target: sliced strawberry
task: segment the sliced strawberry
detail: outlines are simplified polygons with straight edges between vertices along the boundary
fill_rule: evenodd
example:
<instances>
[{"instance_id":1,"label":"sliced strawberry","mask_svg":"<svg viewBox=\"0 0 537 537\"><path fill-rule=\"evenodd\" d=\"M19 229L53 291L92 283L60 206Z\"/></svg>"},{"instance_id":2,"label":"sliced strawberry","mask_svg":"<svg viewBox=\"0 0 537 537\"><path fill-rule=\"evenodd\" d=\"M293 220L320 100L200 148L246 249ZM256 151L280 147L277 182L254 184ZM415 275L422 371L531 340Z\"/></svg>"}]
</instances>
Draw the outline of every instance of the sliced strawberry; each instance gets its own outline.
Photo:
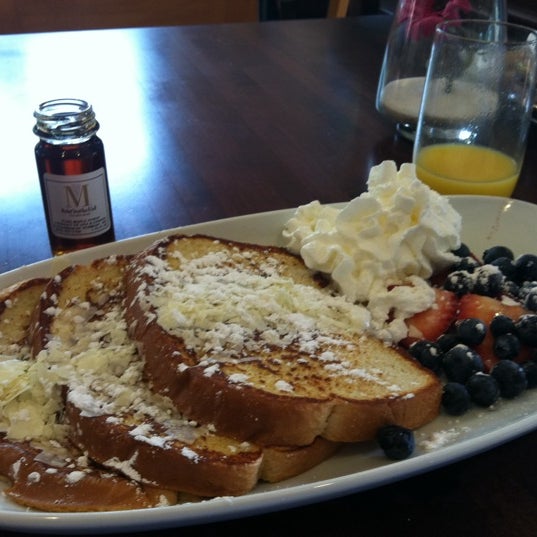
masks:
<instances>
[{"instance_id":1,"label":"sliced strawberry","mask_svg":"<svg viewBox=\"0 0 537 537\"><path fill-rule=\"evenodd\" d=\"M408 347L416 340L424 340L434 341L441 335L447 331L457 316L458 300L454 293L439 288L435 288L436 297L435 302L430 308L422 312L415 314L406 320L408 328L408 336L401 342L401 346Z\"/></svg>"},{"instance_id":2,"label":"sliced strawberry","mask_svg":"<svg viewBox=\"0 0 537 537\"><path fill-rule=\"evenodd\" d=\"M457 316L458 319L471 318L479 318L488 325L497 313L501 313L508 316L513 319L517 319L521 315L528 312L523 306L512 301L508 302L503 302L498 299L490 297L473 294L466 294L461 297L459 301L459 312Z\"/></svg>"},{"instance_id":3,"label":"sliced strawberry","mask_svg":"<svg viewBox=\"0 0 537 537\"><path fill-rule=\"evenodd\" d=\"M488 326L496 314L502 313L514 320L518 319L521 315L529 312L522 305L511 302L503 302L498 299L474 294L466 294L461 297L459 301L459 312L456 319L475 318L481 319ZM494 339L491 333L488 331L482 343L473 348L481 355L486 371L488 371L499 361L493 351L493 343ZM528 359L530 352L529 348L523 348L519 356L518 361L524 361Z\"/></svg>"}]
</instances>

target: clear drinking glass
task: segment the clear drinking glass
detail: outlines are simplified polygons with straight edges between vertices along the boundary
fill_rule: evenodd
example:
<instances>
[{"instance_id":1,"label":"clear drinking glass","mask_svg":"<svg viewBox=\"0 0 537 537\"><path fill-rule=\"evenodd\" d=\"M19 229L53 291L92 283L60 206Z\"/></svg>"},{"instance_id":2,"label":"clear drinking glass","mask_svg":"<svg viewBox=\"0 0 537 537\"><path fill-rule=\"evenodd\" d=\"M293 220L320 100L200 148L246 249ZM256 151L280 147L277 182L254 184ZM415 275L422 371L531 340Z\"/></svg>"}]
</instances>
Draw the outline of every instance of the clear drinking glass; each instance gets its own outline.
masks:
<instances>
[{"instance_id":1,"label":"clear drinking glass","mask_svg":"<svg viewBox=\"0 0 537 537\"><path fill-rule=\"evenodd\" d=\"M414 139L421 98L436 25L447 20L468 18L506 21L506 0L399 0L388 39L378 86L376 102L377 110L394 121L400 134L409 139Z\"/></svg>"},{"instance_id":2,"label":"clear drinking glass","mask_svg":"<svg viewBox=\"0 0 537 537\"><path fill-rule=\"evenodd\" d=\"M414 145L413 159L418 177L442 194L480 194L510 197L515 187L524 160L528 131L532 116L537 68L537 32L530 28L508 23L473 20L453 20L437 26L424 89Z\"/></svg>"}]
</instances>

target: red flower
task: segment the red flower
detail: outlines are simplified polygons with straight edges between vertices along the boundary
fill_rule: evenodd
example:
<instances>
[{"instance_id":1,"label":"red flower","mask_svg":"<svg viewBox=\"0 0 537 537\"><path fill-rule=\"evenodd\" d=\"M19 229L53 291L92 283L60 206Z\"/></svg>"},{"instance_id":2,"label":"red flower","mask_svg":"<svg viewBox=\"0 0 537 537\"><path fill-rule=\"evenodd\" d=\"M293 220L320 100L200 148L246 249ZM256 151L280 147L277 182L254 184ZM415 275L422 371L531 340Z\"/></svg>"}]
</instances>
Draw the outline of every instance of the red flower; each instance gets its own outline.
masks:
<instances>
[{"instance_id":1,"label":"red flower","mask_svg":"<svg viewBox=\"0 0 537 537\"><path fill-rule=\"evenodd\" d=\"M460 19L463 13L469 12L473 9L469 0L452 0L447 3L442 13L444 19Z\"/></svg>"},{"instance_id":2,"label":"red flower","mask_svg":"<svg viewBox=\"0 0 537 537\"><path fill-rule=\"evenodd\" d=\"M435 7L435 0L405 0L402 5L399 14L399 22L409 21L408 30L411 39L415 40L421 37L429 37L433 35L436 25L445 20L461 18L464 13L470 12L472 8L470 0L449 0L443 8L439 9Z\"/></svg>"}]
</instances>

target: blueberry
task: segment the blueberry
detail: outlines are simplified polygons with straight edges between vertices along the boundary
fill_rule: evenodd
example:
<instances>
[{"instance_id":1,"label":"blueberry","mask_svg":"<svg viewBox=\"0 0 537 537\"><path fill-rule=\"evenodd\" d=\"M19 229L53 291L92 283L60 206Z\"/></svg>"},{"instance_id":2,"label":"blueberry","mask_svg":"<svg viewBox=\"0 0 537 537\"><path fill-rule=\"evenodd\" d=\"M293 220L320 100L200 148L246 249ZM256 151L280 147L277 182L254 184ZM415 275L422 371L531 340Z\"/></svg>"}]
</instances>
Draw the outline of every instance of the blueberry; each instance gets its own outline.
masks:
<instances>
[{"instance_id":1,"label":"blueberry","mask_svg":"<svg viewBox=\"0 0 537 537\"><path fill-rule=\"evenodd\" d=\"M443 353L444 353L453 347L457 344L460 343L459 339L455 333L446 332L440 336L436 341L437 344L440 348Z\"/></svg>"},{"instance_id":2,"label":"blueberry","mask_svg":"<svg viewBox=\"0 0 537 537\"><path fill-rule=\"evenodd\" d=\"M525 296L523 303L524 307L529 310L535 312L537 312L537 288L532 288Z\"/></svg>"},{"instance_id":3,"label":"blueberry","mask_svg":"<svg viewBox=\"0 0 537 537\"><path fill-rule=\"evenodd\" d=\"M396 425L386 425L379 429L377 436L377 442L388 458L395 460L403 460L410 456L414 450L415 446L415 441L413 431L409 429Z\"/></svg>"},{"instance_id":4,"label":"blueberry","mask_svg":"<svg viewBox=\"0 0 537 537\"><path fill-rule=\"evenodd\" d=\"M519 318L515 323L516 332L521 342L529 346L537 346L537 314L523 314Z\"/></svg>"},{"instance_id":5,"label":"blueberry","mask_svg":"<svg viewBox=\"0 0 537 537\"><path fill-rule=\"evenodd\" d=\"M459 257L467 257L471 256L471 251L469 247L464 243L461 243L459 247L451 252L453 253L453 254Z\"/></svg>"},{"instance_id":6,"label":"blueberry","mask_svg":"<svg viewBox=\"0 0 537 537\"><path fill-rule=\"evenodd\" d=\"M524 302L528 294L532 292L537 289L537 282L533 281L524 281L526 282L521 282L521 283L518 288L518 298L523 302Z\"/></svg>"},{"instance_id":7,"label":"blueberry","mask_svg":"<svg viewBox=\"0 0 537 537\"><path fill-rule=\"evenodd\" d=\"M464 384L472 374L483 370L483 363L481 357L473 350L466 345L459 343L449 350L443 355L442 362L443 369L448 381L458 382Z\"/></svg>"},{"instance_id":8,"label":"blueberry","mask_svg":"<svg viewBox=\"0 0 537 537\"><path fill-rule=\"evenodd\" d=\"M437 343L425 340L420 340L412 344L409 348L409 352L420 364L436 373L441 372L441 360L442 350Z\"/></svg>"},{"instance_id":9,"label":"blueberry","mask_svg":"<svg viewBox=\"0 0 537 537\"><path fill-rule=\"evenodd\" d=\"M478 372L471 376L468 380L465 386L469 394L471 401L475 404L482 407L489 407L497 401L500 395L500 389L497 380L492 376L482 372Z\"/></svg>"},{"instance_id":10,"label":"blueberry","mask_svg":"<svg viewBox=\"0 0 537 537\"><path fill-rule=\"evenodd\" d=\"M487 332L487 327L485 323L479 319L475 318L467 318L456 321L455 326L455 331L461 343L471 346L480 344L484 339Z\"/></svg>"},{"instance_id":11,"label":"blueberry","mask_svg":"<svg viewBox=\"0 0 537 537\"><path fill-rule=\"evenodd\" d=\"M505 334L501 334L496 337L493 343L493 351L496 357L501 360L508 359L512 360L516 358L520 351L521 347L519 338L515 334L511 333L507 333Z\"/></svg>"},{"instance_id":12,"label":"blueberry","mask_svg":"<svg viewBox=\"0 0 537 537\"><path fill-rule=\"evenodd\" d=\"M502 285L502 293L513 298L515 298L519 297L520 291L518 284L511 280L505 279Z\"/></svg>"},{"instance_id":13,"label":"blueberry","mask_svg":"<svg viewBox=\"0 0 537 537\"><path fill-rule=\"evenodd\" d=\"M448 382L443 386L442 401L442 405L447 414L457 416L462 415L470 408L470 396L468 391L463 384L455 382Z\"/></svg>"},{"instance_id":14,"label":"blueberry","mask_svg":"<svg viewBox=\"0 0 537 537\"><path fill-rule=\"evenodd\" d=\"M416 340L408 347L408 351L411 356L417 360L418 360L422 350L431 342L427 340Z\"/></svg>"},{"instance_id":15,"label":"blueberry","mask_svg":"<svg viewBox=\"0 0 537 537\"><path fill-rule=\"evenodd\" d=\"M499 313L494 316L489 325L489 329L492 335L496 337L503 334L511 333L515 332L515 322L511 318L506 315Z\"/></svg>"},{"instance_id":16,"label":"blueberry","mask_svg":"<svg viewBox=\"0 0 537 537\"><path fill-rule=\"evenodd\" d=\"M517 273L517 281L521 282L528 281L533 281L537 280L537 255L531 254L524 254L515 259L515 266Z\"/></svg>"},{"instance_id":17,"label":"blueberry","mask_svg":"<svg viewBox=\"0 0 537 537\"><path fill-rule=\"evenodd\" d=\"M474 283L474 281L470 273L464 270L456 270L450 273L449 273L443 285L444 289L452 292L459 296L472 292Z\"/></svg>"},{"instance_id":18,"label":"blueberry","mask_svg":"<svg viewBox=\"0 0 537 537\"><path fill-rule=\"evenodd\" d=\"M525 373L527 381L527 388L530 389L537 387L537 363L534 361L529 361L521 365Z\"/></svg>"},{"instance_id":19,"label":"blueberry","mask_svg":"<svg viewBox=\"0 0 537 537\"><path fill-rule=\"evenodd\" d=\"M460 259L451 267L451 271L464 271L469 273L473 273L477 268L481 266L481 263L472 256L467 256Z\"/></svg>"},{"instance_id":20,"label":"blueberry","mask_svg":"<svg viewBox=\"0 0 537 537\"><path fill-rule=\"evenodd\" d=\"M485 250L482 256L483 263L486 264L490 263L496 259L504 257L513 261L514 257L513 251L509 248L505 246L501 245L496 245L498 246L493 246Z\"/></svg>"},{"instance_id":21,"label":"blueberry","mask_svg":"<svg viewBox=\"0 0 537 537\"><path fill-rule=\"evenodd\" d=\"M503 275L498 268L492 265L485 265L476 269L473 275L474 280L473 291L474 293L485 296L495 297L501 294L504 279Z\"/></svg>"},{"instance_id":22,"label":"blueberry","mask_svg":"<svg viewBox=\"0 0 537 537\"><path fill-rule=\"evenodd\" d=\"M526 375L522 366L515 362L510 360L502 360L495 365L491 371L491 375L497 380L499 387L501 396L507 399L511 399L521 394L527 387L527 380Z\"/></svg>"},{"instance_id":23,"label":"blueberry","mask_svg":"<svg viewBox=\"0 0 537 537\"><path fill-rule=\"evenodd\" d=\"M507 278L510 282L516 278L517 272L515 265L513 260L506 257L502 257L495 259L488 264L492 266L497 267L506 279Z\"/></svg>"}]
</instances>

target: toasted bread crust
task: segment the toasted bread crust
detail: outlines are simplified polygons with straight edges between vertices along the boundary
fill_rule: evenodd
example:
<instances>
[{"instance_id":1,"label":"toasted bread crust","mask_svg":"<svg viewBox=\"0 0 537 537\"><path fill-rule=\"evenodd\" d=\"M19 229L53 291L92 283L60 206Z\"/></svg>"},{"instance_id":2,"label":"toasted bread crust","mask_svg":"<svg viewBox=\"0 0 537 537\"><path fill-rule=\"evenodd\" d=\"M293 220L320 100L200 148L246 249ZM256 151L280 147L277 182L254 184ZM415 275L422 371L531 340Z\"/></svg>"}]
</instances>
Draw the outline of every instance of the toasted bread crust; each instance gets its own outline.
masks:
<instances>
[{"instance_id":1,"label":"toasted bread crust","mask_svg":"<svg viewBox=\"0 0 537 537\"><path fill-rule=\"evenodd\" d=\"M20 282L0 292L0 354L16 354L23 352L27 344L28 330L35 306L48 281L48 278L35 278Z\"/></svg>"},{"instance_id":2,"label":"toasted bread crust","mask_svg":"<svg viewBox=\"0 0 537 537\"><path fill-rule=\"evenodd\" d=\"M0 435L0 474L10 479L11 485L3 492L7 497L20 504L31 508L53 512L87 512L138 509L176 503L177 495L169 491L150 487L145 487L133 481L96 468L82 468L68 464L62 467L50 465L40 460L43 452L27 443L10 441Z\"/></svg>"},{"instance_id":3,"label":"toasted bread crust","mask_svg":"<svg viewBox=\"0 0 537 537\"><path fill-rule=\"evenodd\" d=\"M163 447L140 441L131 433L134 428L116 421L112 427L107 416L86 417L73 403L66 403L67 420L72 423L70 439L90 454L91 458L109 468L117 466L116 470L121 472L140 482L159 487L206 497L243 494L251 490L258 482L263 450L252 446L250 450L243 449L234 454L205 449L193 444L187 452L187 445L178 441L174 444Z\"/></svg>"},{"instance_id":4,"label":"toasted bread crust","mask_svg":"<svg viewBox=\"0 0 537 537\"><path fill-rule=\"evenodd\" d=\"M12 482L3 492L8 498L24 506L51 512L79 512L135 509L176 503L176 493L152 487L146 487L126 478L83 463L85 457L71 445L60 446L58 442L40 442L38 447L29 442L14 440L0 433L0 474ZM23 362L28 368L32 362L29 345L29 329L35 308L44 297L44 291L50 283L47 278L36 278L24 281L0 291L0 348L5 360L4 364Z\"/></svg>"},{"instance_id":5,"label":"toasted bread crust","mask_svg":"<svg viewBox=\"0 0 537 537\"><path fill-rule=\"evenodd\" d=\"M114 376L92 378L92 370L87 370L86 379L70 381L65 386L65 422L69 428L69 440L79 449L100 465L146 485L202 497L243 494L251 490L259 480L279 481L308 469L329 457L338 445L318 438L311 445L291 450L263 447L229 438L208 427L183 419L179 412L170 413L171 405L155 408L165 400L153 396L140 377L135 381L129 372L131 386L107 384L117 382ZM38 354L50 345L53 353L64 352L74 353L72 359L89 349L80 342L86 340L93 349L99 341L99 352L103 355L109 348L117 355L125 348L127 357L135 354L135 346L126 336L126 328L121 328L124 309L124 273L130 261L129 257L115 256L97 260L90 264L68 267L51 280L41 298L32 332L34 354ZM119 393L128 394L127 399L140 402L138 407L115 405L113 398ZM111 405L117 410L113 415L105 410ZM106 318L104 327L98 321ZM116 344L112 334L120 338ZM133 356L131 361L140 361Z\"/></svg>"},{"instance_id":6,"label":"toasted bread crust","mask_svg":"<svg viewBox=\"0 0 537 537\"><path fill-rule=\"evenodd\" d=\"M47 285L37 307L33 310L30 324L28 328L28 338L30 342L32 355L35 356L46 347L52 336L52 323L55 322L56 331L60 331L63 321L58 322L58 315L71 315L69 307L74 305L72 301L87 302L95 307L105 305L108 309L123 300L123 274L131 256L118 255L97 259L88 265L72 265L67 267L54 277L47 281ZM68 345L69 332L71 319L67 321L67 332L62 334L64 338L64 344Z\"/></svg>"},{"instance_id":7,"label":"toasted bread crust","mask_svg":"<svg viewBox=\"0 0 537 537\"><path fill-rule=\"evenodd\" d=\"M112 469L117 462L117 470L141 482L162 488L204 497L239 495L249 492L259 481L278 482L308 470L334 453L339 445L318 438L310 446L298 448L246 446L238 446L230 439L220 437L221 451L201 447L198 441L187 450L185 444L178 441L173 445L161 446L139 441L131 433L134 427L121 423L111 427L108 421L109 416L85 417L75 405L66 403L67 419L73 423L71 440L90 454L92 459Z\"/></svg>"},{"instance_id":8,"label":"toasted bread crust","mask_svg":"<svg viewBox=\"0 0 537 537\"><path fill-rule=\"evenodd\" d=\"M263 276L267 272L280 269L284 277L293 279L295 283L318 288L318 283L296 257L279 248L270 248L201 236L174 236L159 242L133 258L126 271L127 293L127 317L130 331L145 359L145 373L157 392L167 395L184 414L194 419L213 424L223 433L239 439L263 444L308 445L318 436L337 442L352 442L372 439L382 425L390 423L416 428L432 420L439 413L441 386L436 377L394 348L387 347L378 340L357 334L344 336L350 350L339 342L322 346L321 352L338 355L331 365L338 368L343 363L350 363L353 370L364 369L366 373L351 386L352 375L329 375L317 356L312 357L291 344L287 347L260 351L259 356L249 356L246 366L240 359L233 361L212 353L210 361L198 351L188 346L183 338L161 325L158 308L151 299L159 290L157 271L176 271L191 260L223 250L230 256L222 265ZM292 393L274 390L279 379L292 386ZM280 267L265 267L264 260L269 257L277 261ZM234 375L247 377L249 382L235 382L231 380ZM374 381L366 378L373 370L378 378Z\"/></svg>"},{"instance_id":9,"label":"toasted bread crust","mask_svg":"<svg viewBox=\"0 0 537 537\"><path fill-rule=\"evenodd\" d=\"M419 377L423 376L422 385L398 397L387 395L365 400L333 398L292 397L268 393L251 386L231 386L227 377L221 374L212 375L209 383L203 367L192 366L180 373L181 358L174 338L162 332L161 328L153 324L147 329L139 350L145 357L145 371L155 390L168 396L183 413L195 420L214 423L222 433L239 439L263 444L290 445L308 445L318 436L334 442L355 442L373 439L381 425L395 424L414 429L426 424L438 415L440 402L440 387L436 378L394 349L388 349L381 344L373 343L374 350L391 355L394 361L405 361L408 365L405 375L412 371Z\"/></svg>"}]
</instances>

